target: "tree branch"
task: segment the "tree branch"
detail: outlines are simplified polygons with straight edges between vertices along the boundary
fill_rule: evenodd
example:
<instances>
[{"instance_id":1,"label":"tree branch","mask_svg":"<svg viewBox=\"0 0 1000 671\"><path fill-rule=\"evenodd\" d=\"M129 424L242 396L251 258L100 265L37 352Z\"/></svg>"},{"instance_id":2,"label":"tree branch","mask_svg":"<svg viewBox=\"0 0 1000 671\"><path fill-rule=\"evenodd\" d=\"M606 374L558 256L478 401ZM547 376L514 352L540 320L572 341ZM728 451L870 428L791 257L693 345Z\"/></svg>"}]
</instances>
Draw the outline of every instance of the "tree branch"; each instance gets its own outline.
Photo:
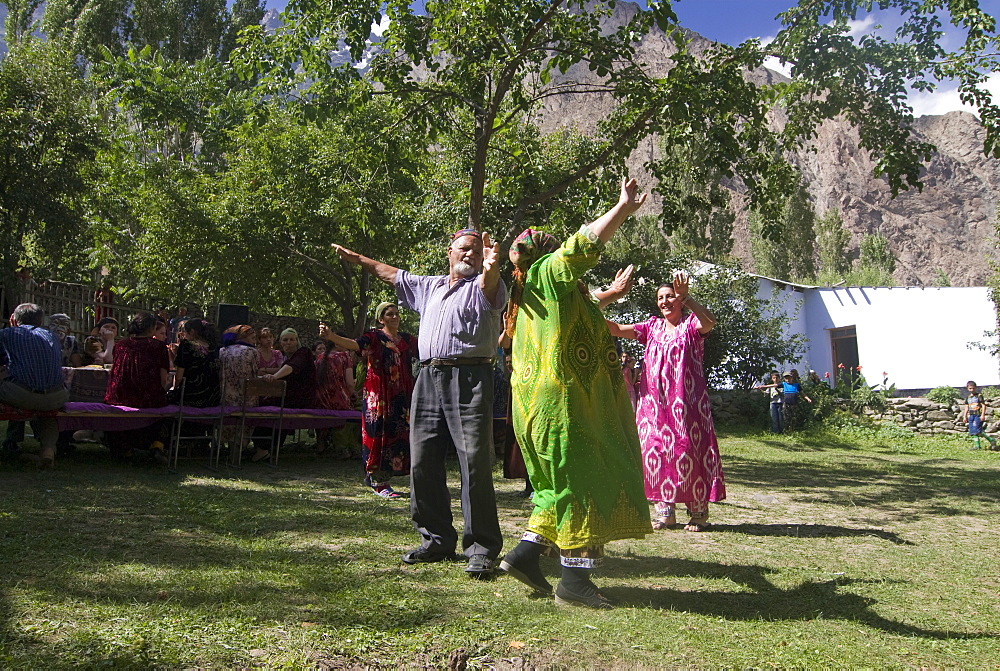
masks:
<instances>
[{"instance_id":1,"label":"tree branch","mask_svg":"<svg viewBox=\"0 0 1000 671\"><path fill-rule=\"evenodd\" d=\"M502 250L507 250L518 233L517 226L530 207L546 201L554 197L604 164L615 151L628 140L640 132L647 125L655 113L656 107L651 104L645 112L613 140L598 154L587 163L582 165L575 171L555 185L540 193L522 198L516 207L512 216L512 224L501 244Z\"/></svg>"}]
</instances>

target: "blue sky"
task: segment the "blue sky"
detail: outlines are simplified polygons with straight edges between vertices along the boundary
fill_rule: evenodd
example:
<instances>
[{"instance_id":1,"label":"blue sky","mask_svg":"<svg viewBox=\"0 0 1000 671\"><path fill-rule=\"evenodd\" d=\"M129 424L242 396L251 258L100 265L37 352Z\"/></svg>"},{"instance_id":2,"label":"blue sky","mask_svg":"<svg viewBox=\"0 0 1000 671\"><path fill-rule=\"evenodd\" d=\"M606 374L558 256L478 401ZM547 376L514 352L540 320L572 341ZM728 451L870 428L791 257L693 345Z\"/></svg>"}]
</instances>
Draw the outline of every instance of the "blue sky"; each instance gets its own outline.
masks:
<instances>
[{"instance_id":1,"label":"blue sky","mask_svg":"<svg viewBox=\"0 0 1000 671\"><path fill-rule=\"evenodd\" d=\"M775 17L795 4L797 0L679 0L673 5L681 25L712 40L735 45L751 37L764 39L773 38L781 27ZM941 114L962 107L954 88L944 84L934 94L916 94L911 96L910 101L916 114ZM889 36L896 24L891 14L876 11L870 16L860 18L854 28L854 34L875 31L881 24L881 34ZM980 6L995 17L1000 17L1000 0L980 0ZM988 86L996 97L1000 97L1000 73L991 77ZM280 10L284 8L287 0L267 0L267 7ZM781 71L781 63L771 62L768 67ZM417 0L416 4L423 6L421 1Z\"/></svg>"},{"instance_id":2,"label":"blue sky","mask_svg":"<svg viewBox=\"0 0 1000 671\"><path fill-rule=\"evenodd\" d=\"M735 45L751 37L767 37L776 35L780 25L775 17L795 4L797 0L678 0L673 6L683 26L699 33L709 39ZM980 0L980 5L994 16L1000 15L1000 0ZM282 10L286 4L286 0L267 0L267 7ZM645 4L644 0L639 0L640 4ZM422 1L414 3L422 6Z\"/></svg>"}]
</instances>

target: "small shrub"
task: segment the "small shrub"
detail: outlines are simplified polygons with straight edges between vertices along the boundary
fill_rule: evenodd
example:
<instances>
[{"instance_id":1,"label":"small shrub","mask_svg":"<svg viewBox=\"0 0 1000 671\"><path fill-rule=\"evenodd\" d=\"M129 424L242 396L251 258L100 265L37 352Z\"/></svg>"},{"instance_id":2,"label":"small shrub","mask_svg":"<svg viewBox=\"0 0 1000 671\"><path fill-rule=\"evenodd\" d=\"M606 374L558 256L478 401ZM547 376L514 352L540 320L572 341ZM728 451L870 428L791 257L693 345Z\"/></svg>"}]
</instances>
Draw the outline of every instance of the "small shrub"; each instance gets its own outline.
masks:
<instances>
[{"instance_id":1,"label":"small shrub","mask_svg":"<svg viewBox=\"0 0 1000 671\"><path fill-rule=\"evenodd\" d=\"M814 426L822 422L836 411L836 406L834 400L835 396L833 390L825 383L813 383L807 380L803 384L803 394L812 399L813 403L808 403L803 400L799 403L804 426Z\"/></svg>"},{"instance_id":2,"label":"small shrub","mask_svg":"<svg viewBox=\"0 0 1000 671\"><path fill-rule=\"evenodd\" d=\"M1000 388L994 387L984 387L980 389L980 393L982 397L987 400L993 400L1000 399Z\"/></svg>"},{"instance_id":3,"label":"small shrub","mask_svg":"<svg viewBox=\"0 0 1000 671\"><path fill-rule=\"evenodd\" d=\"M954 401L960 397L958 390L956 388L949 386L939 386L929 391L924 397L935 402L947 405L951 405Z\"/></svg>"}]
</instances>

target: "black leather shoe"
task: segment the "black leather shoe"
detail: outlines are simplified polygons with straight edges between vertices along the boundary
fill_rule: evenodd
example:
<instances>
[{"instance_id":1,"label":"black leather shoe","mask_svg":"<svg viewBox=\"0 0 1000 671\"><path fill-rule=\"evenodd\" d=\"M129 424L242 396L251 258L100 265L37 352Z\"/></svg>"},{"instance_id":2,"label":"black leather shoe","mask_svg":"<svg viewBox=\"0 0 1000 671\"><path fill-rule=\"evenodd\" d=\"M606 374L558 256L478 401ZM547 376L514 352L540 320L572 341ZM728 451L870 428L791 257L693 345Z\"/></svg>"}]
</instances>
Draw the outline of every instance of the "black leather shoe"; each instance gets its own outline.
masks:
<instances>
[{"instance_id":1,"label":"black leather shoe","mask_svg":"<svg viewBox=\"0 0 1000 671\"><path fill-rule=\"evenodd\" d=\"M471 577L479 579L487 579L492 577L494 573L494 561L487 556L481 554L477 554L470 557L468 561L468 565L465 570Z\"/></svg>"},{"instance_id":2,"label":"black leather shoe","mask_svg":"<svg viewBox=\"0 0 1000 671\"><path fill-rule=\"evenodd\" d=\"M419 563L432 563L454 559L454 552L444 553L428 548L421 547L409 551L402 555L401 559L404 563L412 565Z\"/></svg>"}]
</instances>

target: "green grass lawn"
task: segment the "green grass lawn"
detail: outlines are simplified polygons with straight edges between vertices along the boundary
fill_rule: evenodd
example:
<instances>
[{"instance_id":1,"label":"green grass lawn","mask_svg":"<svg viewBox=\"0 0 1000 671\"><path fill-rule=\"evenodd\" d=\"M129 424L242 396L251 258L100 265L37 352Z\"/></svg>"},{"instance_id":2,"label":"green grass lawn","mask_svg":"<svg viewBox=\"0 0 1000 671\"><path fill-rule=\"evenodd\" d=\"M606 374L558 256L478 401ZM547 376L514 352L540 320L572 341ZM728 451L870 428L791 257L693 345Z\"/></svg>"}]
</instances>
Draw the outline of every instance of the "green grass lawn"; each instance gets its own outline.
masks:
<instances>
[{"instance_id":1,"label":"green grass lawn","mask_svg":"<svg viewBox=\"0 0 1000 671\"><path fill-rule=\"evenodd\" d=\"M470 667L877 666L996 668L1000 657L1000 453L970 451L968 440L912 438L898 432L846 428L836 433L810 433L787 437L740 431L719 433L729 499L712 507L713 530L707 532L661 531L642 540L609 544L607 561L596 581L619 608L605 612L559 608L508 577L482 583L465 577L462 564L402 565L399 554L418 543L408 519L408 502L379 500L360 485L360 465L289 451L278 468L251 464L217 474L183 460L179 474L113 463L103 450L86 446L48 473L17 465L0 466L0 668L159 668L443 666L465 660ZM498 505L509 547L516 543L531 505L516 495L523 485L497 477ZM555 560L542 559L552 579L559 573Z\"/></svg>"}]
</instances>

